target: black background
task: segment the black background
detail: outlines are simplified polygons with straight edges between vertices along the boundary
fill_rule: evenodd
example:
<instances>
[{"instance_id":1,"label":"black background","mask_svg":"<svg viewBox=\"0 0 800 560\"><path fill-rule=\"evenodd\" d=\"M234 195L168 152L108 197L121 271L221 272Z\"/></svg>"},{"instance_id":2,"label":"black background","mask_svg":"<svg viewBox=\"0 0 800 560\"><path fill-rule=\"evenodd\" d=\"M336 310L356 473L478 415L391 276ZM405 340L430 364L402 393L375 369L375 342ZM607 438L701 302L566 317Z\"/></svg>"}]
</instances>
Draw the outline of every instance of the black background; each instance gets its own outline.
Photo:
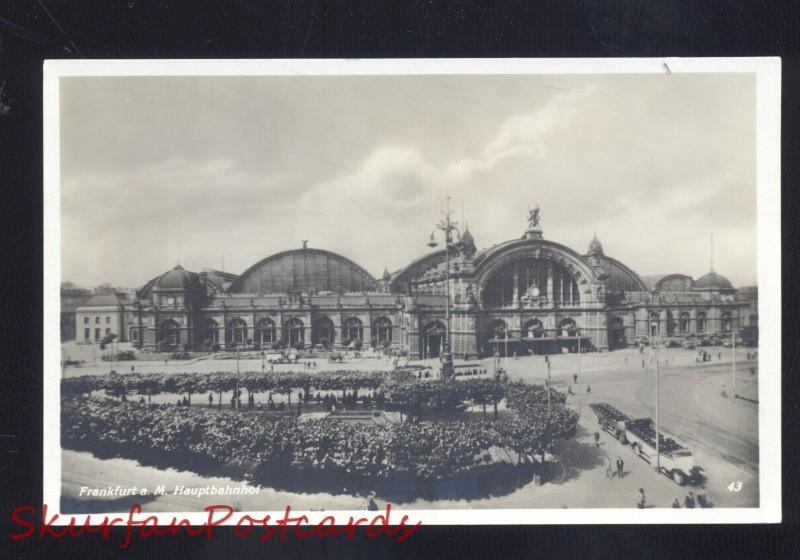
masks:
<instances>
[{"instance_id":1,"label":"black background","mask_svg":"<svg viewBox=\"0 0 800 560\"><path fill-rule=\"evenodd\" d=\"M796 2L737 0L578 0L498 2L372 0L360 2L221 0L212 3L132 0L6 0L0 4L0 279L0 542L0 551L5 558L96 556L228 558L253 553L267 557L369 557L554 558L725 557L740 555L752 558L800 557L797 528L798 474L796 466L798 389L794 339L798 312L792 292L798 242L796 185L799 156L797 87L800 17ZM384 537L367 542L366 538L259 542L218 531L215 540L164 538L134 541L130 551L119 551L120 533L107 542L94 535L69 542L33 539L21 543L11 542L11 509L26 504L41 505L42 427L42 61L49 58L296 58L535 57L651 57L656 56L782 56L783 62L782 170L783 288L783 452L784 523L779 526L697 526L425 527L399 546Z\"/></svg>"}]
</instances>

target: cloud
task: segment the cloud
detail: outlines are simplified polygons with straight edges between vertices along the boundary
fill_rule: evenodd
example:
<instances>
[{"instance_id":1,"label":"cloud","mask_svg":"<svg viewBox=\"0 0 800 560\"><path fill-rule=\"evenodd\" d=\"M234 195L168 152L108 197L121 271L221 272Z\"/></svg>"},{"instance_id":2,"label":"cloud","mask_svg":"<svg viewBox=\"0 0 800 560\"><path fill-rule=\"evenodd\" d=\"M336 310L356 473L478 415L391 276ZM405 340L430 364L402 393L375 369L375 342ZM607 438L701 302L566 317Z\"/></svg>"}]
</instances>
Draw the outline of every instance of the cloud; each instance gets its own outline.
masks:
<instances>
[{"instance_id":1,"label":"cloud","mask_svg":"<svg viewBox=\"0 0 800 560\"><path fill-rule=\"evenodd\" d=\"M302 86L264 106L264 114L237 116L233 109L244 103L231 88L223 88L231 113L210 113L199 137L213 141L214 154L183 124L203 112L195 108L173 124L167 100L157 113L164 129L175 132L175 142L158 158L145 149L148 126L141 124L129 143L139 148L126 164L79 165L89 148L70 154L69 173L62 181L63 251L64 277L80 283L140 284L174 264L180 241L181 262L188 268L219 267L224 252L227 270L239 272L270 253L300 246L300 241L345 254L378 276L385 266L396 270L428 250L425 243L444 206L445 195L451 195L455 219L466 218L480 248L521 236L528 205L539 202L546 237L583 251L596 230L608 252L643 274L677 270L698 275L708 266L708 211L713 208L720 260L716 268L738 283L755 279L755 222L754 119L749 111L749 89L726 78L631 76L579 76L561 79L559 92L541 88L541 79L498 86L491 78L466 80L471 89L438 79L388 82L324 82L324 89L307 91ZM124 155L127 137L113 137L115 158ZM105 127L96 122L87 140L96 144ZM152 89L152 103L160 103L161 90ZM126 121L114 112L114 122Z\"/></svg>"}]
</instances>

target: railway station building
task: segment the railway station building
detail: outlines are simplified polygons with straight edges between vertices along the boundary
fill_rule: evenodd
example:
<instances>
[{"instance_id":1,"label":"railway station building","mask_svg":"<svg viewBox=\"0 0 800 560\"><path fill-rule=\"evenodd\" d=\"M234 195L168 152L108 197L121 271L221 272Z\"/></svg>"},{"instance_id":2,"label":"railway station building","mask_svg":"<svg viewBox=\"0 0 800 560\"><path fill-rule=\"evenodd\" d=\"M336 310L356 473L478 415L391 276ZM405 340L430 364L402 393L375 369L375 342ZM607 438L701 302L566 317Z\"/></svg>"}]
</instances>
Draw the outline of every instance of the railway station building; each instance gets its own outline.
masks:
<instances>
[{"instance_id":1,"label":"railway station building","mask_svg":"<svg viewBox=\"0 0 800 560\"><path fill-rule=\"evenodd\" d=\"M479 251L469 228L460 233L448 247L426 254L391 274L387 269L378 279L348 257L326 250L304 246L267 256L239 275L208 269L193 273L179 265L142 285L132 300L120 300L113 325L120 339L140 348L164 351L187 349L197 351L230 348L265 350L290 347L309 348L401 347L418 358L438 357L443 350L449 310L453 356L471 358L499 353L533 354L613 350L646 341L711 336L727 337L753 319L751 302L741 297L728 279L713 270L697 279L679 272L645 282L635 271L606 253L596 235L582 252L545 238L536 213L521 236ZM85 341L83 320L93 310L76 309L78 342L96 343L94 330Z\"/></svg>"}]
</instances>

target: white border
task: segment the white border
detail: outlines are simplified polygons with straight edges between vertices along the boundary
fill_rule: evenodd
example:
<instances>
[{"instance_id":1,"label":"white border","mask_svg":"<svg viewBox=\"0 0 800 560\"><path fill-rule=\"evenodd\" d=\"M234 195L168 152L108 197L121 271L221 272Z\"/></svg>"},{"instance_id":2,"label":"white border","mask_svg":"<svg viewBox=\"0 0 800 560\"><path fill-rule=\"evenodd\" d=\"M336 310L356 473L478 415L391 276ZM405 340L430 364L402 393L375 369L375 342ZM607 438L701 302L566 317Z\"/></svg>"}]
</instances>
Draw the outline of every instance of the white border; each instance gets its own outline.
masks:
<instances>
[{"instance_id":1,"label":"white border","mask_svg":"<svg viewBox=\"0 0 800 560\"><path fill-rule=\"evenodd\" d=\"M423 525L462 524L506 525L511 524L776 523L781 521L781 339L780 106L781 59L777 58L640 58L636 59L393 59L343 60L49 60L44 63L44 366L43 500L52 513L59 508L61 484L60 413L60 222L60 151L59 78L69 76L155 76L320 75L529 74L690 73L756 73L757 79L757 213L760 346L759 359L759 488L760 506L756 508L667 509L601 509L408 510L396 508L397 514L408 515L411 523L422 521ZM366 514L362 511L297 512L308 516L313 525L329 514L344 522L352 515L357 518ZM208 517L204 512L153 513L166 523L176 515L201 525ZM282 518L283 511L269 512L241 512L262 516L266 513ZM99 521L103 514L93 514L91 519ZM239 519L238 513L229 520L230 524ZM127 514L108 514L123 517Z\"/></svg>"}]
</instances>

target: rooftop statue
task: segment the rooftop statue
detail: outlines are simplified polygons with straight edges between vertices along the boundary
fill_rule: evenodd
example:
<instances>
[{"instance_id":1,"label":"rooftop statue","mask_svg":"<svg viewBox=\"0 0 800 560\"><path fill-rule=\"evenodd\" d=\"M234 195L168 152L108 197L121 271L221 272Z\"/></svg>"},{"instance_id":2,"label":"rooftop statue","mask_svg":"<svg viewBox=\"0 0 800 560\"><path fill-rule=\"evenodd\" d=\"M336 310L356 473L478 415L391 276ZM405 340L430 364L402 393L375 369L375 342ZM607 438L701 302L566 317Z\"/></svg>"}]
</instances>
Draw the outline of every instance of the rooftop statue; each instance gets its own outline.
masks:
<instances>
[{"instance_id":1,"label":"rooftop statue","mask_svg":"<svg viewBox=\"0 0 800 560\"><path fill-rule=\"evenodd\" d=\"M532 230L536 229L538 227L540 220L540 214L539 216L540 208L536 203L533 207L529 208L529 214L528 219L529 225L529 229Z\"/></svg>"}]
</instances>

